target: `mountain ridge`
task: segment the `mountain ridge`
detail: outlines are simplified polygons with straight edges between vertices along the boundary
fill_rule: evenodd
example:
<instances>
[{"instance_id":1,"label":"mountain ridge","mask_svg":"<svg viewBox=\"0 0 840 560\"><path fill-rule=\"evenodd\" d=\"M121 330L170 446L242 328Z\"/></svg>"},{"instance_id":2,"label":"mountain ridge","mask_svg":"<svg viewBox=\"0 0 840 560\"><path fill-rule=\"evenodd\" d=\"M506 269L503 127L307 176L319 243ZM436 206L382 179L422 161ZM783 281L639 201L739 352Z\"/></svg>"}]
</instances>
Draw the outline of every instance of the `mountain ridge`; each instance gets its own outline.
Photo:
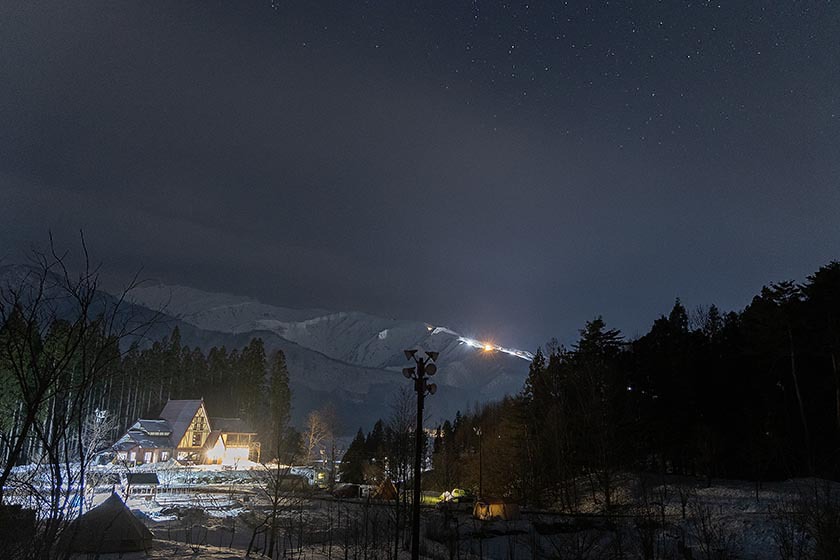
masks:
<instances>
[{"instance_id":1,"label":"mountain ridge","mask_svg":"<svg viewBox=\"0 0 840 560\"><path fill-rule=\"evenodd\" d=\"M400 372L407 363L402 351L408 348L437 351L439 370L435 380L440 390L434 399L430 399L430 410L447 417L475 402L496 400L521 391L532 355L525 351L487 344L461 335L453 330L420 321L385 318L358 311L334 311L322 309L295 309L264 304L250 297L206 292L185 286L169 286L159 283L152 286L142 287L132 293L129 299L147 305L167 303L166 312L197 328L235 335L261 336L275 341L278 348L292 342L296 347L314 352L332 363L344 364L356 372L360 368L397 389L406 383ZM377 385L369 380L356 380L366 386ZM338 376L334 383L346 382L346 376ZM305 369L315 366L310 362L299 366ZM312 390L321 390L324 386L311 386Z\"/></svg>"},{"instance_id":2,"label":"mountain ridge","mask_svg":"<svg viewBox=\"0 0 840 560\"><path fill-rule=\"evenodd\" d=\"M132 289L125 299L123 313L140 323L150 323L143 334L125 342L137 342L142 347L170 335L177 325L183 344L207 351L212 347L243 348L255 337L262 337L267 355L281 349L286 355L293 395L292 421L300 427L310 411L330 402L335 406L343 425L349 431L389 416L397 391L412 388L400 372L407 362L402 351L408 348L439 351L436 395L427 400L427 411L433 420L449 418L473 405L498 399L521 391L528 369L527 357L502 352L500 346L484 351L482 344L444 327L438 327L419 321L388 319L361 312L314 309L294 309L268 305L249 297L207 292L184 286L172 287L159 283ZM0 281L4 286L19 285L30 273L26 266L0 266ZM102 307L118 296L101 291Z\"/></svg>"}]
</instances>

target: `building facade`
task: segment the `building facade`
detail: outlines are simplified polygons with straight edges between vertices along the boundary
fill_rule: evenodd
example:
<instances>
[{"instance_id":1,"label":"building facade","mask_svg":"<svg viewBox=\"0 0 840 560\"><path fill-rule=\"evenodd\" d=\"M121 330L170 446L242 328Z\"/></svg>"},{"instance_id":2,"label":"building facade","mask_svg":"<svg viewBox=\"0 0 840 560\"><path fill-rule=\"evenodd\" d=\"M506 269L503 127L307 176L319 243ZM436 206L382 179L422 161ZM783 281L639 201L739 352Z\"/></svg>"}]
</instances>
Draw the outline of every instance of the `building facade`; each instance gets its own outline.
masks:
<instances>
[{"instance_id":1,"label":"building facade","mask_svg":"<svg viewBox=\"0 0 840 560\"><path fill-rule=\"evenodd\" d=\"M203 399L195 400L169 400L157 419L138 419L113 446L117 461L133 464L149 464L174 460L184 464L212 464L233 465L246 460L258 462L260 457L260 445L256 438L257 434L253 431L239 418L217 418L210 420Z\"/></svg>"}]
</instances>

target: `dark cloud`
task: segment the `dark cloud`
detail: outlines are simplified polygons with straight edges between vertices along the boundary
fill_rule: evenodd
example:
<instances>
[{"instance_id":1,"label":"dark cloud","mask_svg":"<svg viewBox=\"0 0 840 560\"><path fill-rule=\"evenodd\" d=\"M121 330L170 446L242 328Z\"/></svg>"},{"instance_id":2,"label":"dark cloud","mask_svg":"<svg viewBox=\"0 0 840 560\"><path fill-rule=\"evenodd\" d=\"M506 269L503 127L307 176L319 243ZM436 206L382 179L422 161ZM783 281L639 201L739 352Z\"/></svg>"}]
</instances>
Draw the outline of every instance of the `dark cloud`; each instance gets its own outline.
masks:
<instances>
[{"instance_id":1,"label":"dark cloud","mask_svg":"<svg viewBox=\"0 0 840 560\"><path fill-rule=\"evenodd\" d=\"M277 304L357 309L450 324L532 348L554 334L569 341L583 321L597 314L634 335L677 298L740 308L764 281L803 276L838 255L840 84L836 62L840 14L831 3L783 6L689 3L528 7L524 4L352 2L219 3L7 3L0 14L0 193L0 226L6 259L45 239L48 228L67 241L82 227L96 255L122 275L142 264L147 274L207 289L243 293Z\"/></svg>"}]
</instances>

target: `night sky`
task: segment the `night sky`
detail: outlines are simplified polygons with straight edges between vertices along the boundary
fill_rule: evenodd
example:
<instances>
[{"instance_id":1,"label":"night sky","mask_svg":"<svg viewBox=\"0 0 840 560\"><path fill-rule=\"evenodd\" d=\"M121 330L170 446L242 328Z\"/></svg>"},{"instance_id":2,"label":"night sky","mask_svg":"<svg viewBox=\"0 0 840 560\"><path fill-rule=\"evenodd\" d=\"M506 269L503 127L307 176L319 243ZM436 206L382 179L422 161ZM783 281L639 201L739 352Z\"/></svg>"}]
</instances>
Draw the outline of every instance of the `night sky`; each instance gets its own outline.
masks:
<instances>
[{"instance_id":1,"label":"night sky","mask_svg":"<svg viewBox=\"0 0 840 560\"><path fill-rule=\"evenodd\" d=\"M599 314L630 337L641 334L680 297L688 307L712 303L738 310L768 281L803 278L840 254L840 5L829 2L399 2L228 1L220 2L6 2L0 6L0 255L8 263L52 232L67 247L84 228L92 253L118 279L142 266L144 276L210 290L246 294L272 304L357 310L448 325L470 334L530 349L554 336L570 343L585 320Z\"/></svg>"}]
</instances>

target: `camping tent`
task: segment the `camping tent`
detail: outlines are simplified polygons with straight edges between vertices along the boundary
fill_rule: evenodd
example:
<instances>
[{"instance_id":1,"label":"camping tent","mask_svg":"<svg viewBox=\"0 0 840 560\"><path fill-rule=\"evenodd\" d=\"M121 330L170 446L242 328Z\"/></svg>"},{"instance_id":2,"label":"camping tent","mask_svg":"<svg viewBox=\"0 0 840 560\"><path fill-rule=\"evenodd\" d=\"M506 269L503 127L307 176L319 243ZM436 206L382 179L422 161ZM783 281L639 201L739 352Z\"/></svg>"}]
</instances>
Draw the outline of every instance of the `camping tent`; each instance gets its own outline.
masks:
<instances>
[{"instance_id":1,"label":"camping tent","mask_svg":"<svg viewBox=\"0 0 840 560\"><path fill-rule=\"evenodd\" d=\"M98 506L90 510L71 523L65 531L64 543L67 550L74 552L103 553L141 551L149 549L152 543L152 534L139 519L134 516L117 494L113 494Z\"/></svg>"},{"instance_id":2,"label":"camping tent","mask_svg":"<svg viewBox=\"0 0 840 560\"><path fill-rule=\"evenodd\" d=\"M500 499L486 498L476 501L473 512L473 517L480 520L491 520L495 519L506 520L518 519L520 511L518 504L509 502Z\"/></svg>"}]
</instances>

